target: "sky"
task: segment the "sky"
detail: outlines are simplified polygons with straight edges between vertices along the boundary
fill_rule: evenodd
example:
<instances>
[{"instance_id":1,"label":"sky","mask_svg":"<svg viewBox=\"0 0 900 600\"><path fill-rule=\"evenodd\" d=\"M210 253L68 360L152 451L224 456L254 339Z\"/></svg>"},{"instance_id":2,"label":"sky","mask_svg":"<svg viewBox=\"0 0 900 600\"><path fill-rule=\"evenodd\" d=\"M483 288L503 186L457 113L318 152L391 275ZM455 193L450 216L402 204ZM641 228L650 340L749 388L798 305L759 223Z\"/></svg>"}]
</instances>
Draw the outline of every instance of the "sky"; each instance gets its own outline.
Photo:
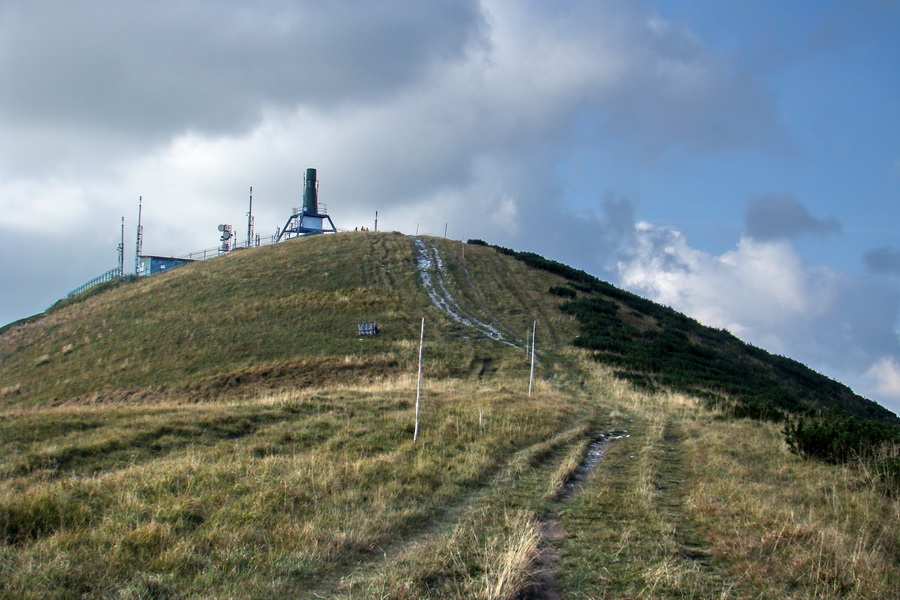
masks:
<instances>
[{"instance_id":1,"label":"sky","mask_svg":"<svg viewBox=\"0 0 900 600\"><path fill-rule=\"evenodd\" d=\"M318 169L319 197L340 230L373 225L378 212L378 229L488 241L563 261L778 354L791 356L900 414L900 34L900 1L526 0L160 0L156 2L0 0L0 324L38 313L79 285L116 266L122 216L126 226L125 265L133 266L139 196L143 200L144 254L179 255L219 245L218 224L230 223L244 242L251 185L256 233L272 235L301 203L304 169Z\"/></svg>"}]
</instances>

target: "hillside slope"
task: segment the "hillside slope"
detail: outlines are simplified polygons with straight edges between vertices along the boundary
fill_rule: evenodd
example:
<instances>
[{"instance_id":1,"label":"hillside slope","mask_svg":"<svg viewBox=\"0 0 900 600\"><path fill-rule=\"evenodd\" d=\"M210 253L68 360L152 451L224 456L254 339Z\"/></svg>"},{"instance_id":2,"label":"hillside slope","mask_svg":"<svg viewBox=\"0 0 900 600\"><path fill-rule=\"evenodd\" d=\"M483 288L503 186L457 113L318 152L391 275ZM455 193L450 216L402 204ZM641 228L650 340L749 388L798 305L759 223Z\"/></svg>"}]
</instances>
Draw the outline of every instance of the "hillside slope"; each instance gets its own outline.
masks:
<instances>
[{"instance_id":1,"label":"hillside slope","mask_svg":"<svg viewBox=\"0 0 900 600\"><path fill-rule=\"evenodd\" d=\"M475 329L435 306L422 286L414 240L399 234L350 234L299 239L286 243L238 252L128 284L68 305L34 322L13 326L0 337L0 381L6 405L178 397L196 400L291 386L306 386L356 378L369 379L407 369L415 357L410 345L418 338L418 320L425 316L433 323L425 330L445 372L460 374L483 367L478 348L489 341ZM531 321L539 318L554 337L541 340L545 351L556 349L575 335L568 318L557 312L545 290L561 278L534 270L485 248L469 248L464 259L461 244L432 240L428 248L442 247L442 270L460 277L446 279L469 312L506 330L511 346L488 366L499 370L516 345L522 347ZM361 338L357 335L357 322L377 321L380 334Z\"/></svg>"},{"instance_id":2,"label":"hillside slope","mask_svg":"<svg viewBox=\"0 0 900 600\"><path fill-rule=\"evenodd\" d=\"M535 255L494 247L391 234L349 234L298 239L291 242L234 253L94 295L45 316L41 320L12 327L0 337L0 401L11 404L105 401L126 398L182 397L200 399L293 386L393 373L410 368L409 343L417 337L417 319L426 315L435 322L428 330L444 369L455 374L503 365L478 350L491 339L523 350L532 320L541 320L540 348L558 354L571 342L592 351L595 359L615 367L618 374L642 386L686 391L731 408L734 413L765 417L836 407L861 417L897 421L894 414L800 364L745 344L727 332L705 327L681 314L618 289L587 274ZM356 335L356 323L376 320L381 334L363 339Z\"/></svg>"},{"instance_id":3,"label":"hillside slope","mask_svg":"<svg viewBox=\"0 0 900 600\"><path fill-rule=\"evenodd\" d=\"M9 326L0 337L0 598L351 598L511 600L529 598L891 598L900 583L897 488L867 463L858 468L812 463L790 453L777 423L732 417L764 400L733 384L734 371L777 397L763 408L832 406L869 410L872 404L810 372L558 263L481 244L380 233L352 233L302 239L240 252L74 298L34 321ZM416 375L419 327L425 317L424 382L419 406ZM526 339L537 321L536 379L531 385ZM376 320L379 334L359 337L356 324Z\"/></svg>"},{"instance_id":4,"label":"hillside slope","mask_svg":"<svg viewBox=\"0 0 900 600\"><path fill-rule=\"evenodd\" d=\"M708 327L676 311L617 288L587 273L529 252L519 252L496 246L492 247L533 267L563 276L572 288L554 288L556 293L572 300L561 306L563 311L576 317L580 325L580 334L574 342L577 346L591 350L594 360L616 367L616 374L650 390L661 388L683 391L705 398L710 405L724 407L733 415L778 420L787 415L827 410L844 412L861 419L875 419L895 424L900 423L898 417L880 405L856 394L845 385L824 376L789 358L775 355L740 340L727 331Z\"/></svg>"}]
</instances>

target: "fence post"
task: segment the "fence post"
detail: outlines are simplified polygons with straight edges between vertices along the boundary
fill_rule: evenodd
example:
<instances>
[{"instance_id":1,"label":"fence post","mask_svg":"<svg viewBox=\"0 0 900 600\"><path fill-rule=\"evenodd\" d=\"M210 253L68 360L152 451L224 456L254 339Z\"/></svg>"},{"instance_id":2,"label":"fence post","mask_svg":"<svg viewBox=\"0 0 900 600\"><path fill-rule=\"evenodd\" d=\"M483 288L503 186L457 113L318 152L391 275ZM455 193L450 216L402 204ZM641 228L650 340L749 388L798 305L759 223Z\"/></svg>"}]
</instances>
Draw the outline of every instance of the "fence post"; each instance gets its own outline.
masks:
<instances>
[{"instance_id":1,"label":"fence post","mask_svg":"<svg viewBox=\"0 0 900 600\"><path fill-rule=\"evenodd\" d=\"M419 426L419 420L420 398L421 390L422 368L422 361L425 320L423 316L421 323L419 355L417 385L417 389L415 409L414 443L417 441Z\"/></svg>"}]
</instances>

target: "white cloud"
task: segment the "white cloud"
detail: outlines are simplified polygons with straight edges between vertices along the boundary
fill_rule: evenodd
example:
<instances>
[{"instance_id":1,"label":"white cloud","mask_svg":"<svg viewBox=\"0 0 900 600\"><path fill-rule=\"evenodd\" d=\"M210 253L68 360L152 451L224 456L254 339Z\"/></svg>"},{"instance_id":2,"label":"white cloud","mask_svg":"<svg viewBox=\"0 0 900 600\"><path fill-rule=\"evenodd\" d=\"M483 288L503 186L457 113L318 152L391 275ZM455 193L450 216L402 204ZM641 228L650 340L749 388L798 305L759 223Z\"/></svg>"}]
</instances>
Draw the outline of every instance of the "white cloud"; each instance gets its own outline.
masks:
<instances>
[{"instance_id":1,"label":"white cloud","mask_svg":"<svg viewBox=\"0 0 900 600\"><path fill-rule=\"evenodd\" d=\"M866 376L874 380L874 389L878 394L892 399L898 404L900 404L900 360L891 356L878 359L866 373Z\"/></svg>"},{"instance_id":2,"label":"white cloud","mask_svg":"<svg viewBox=\"0 0 900 600\"><path fill-rule=\"evenodd\" d=\"M319 168L321 197L340 228L369 224L378 209L381 229L442 233L446 222L453 237L477 237L539 251L592 268L589 256L614 252L624 232L614 213L570 215L561 202L563 182L554 167L581 146L612 137L635 149L747 147L777 135L779 127L767 89L684 29L667 23L640 3L620 0L557 3L552 6L503 0L415 5L400 0L374 8L365 3L236 2L211 10L205 0L156 3L151 11L105 0L93 0L55 13L39 2L10 9L0 27L0 77L18 84L0 89L0 223L9 230L78 239L96 255L109 243L97 228L112 222L112 239L118 238L118 217L125 214L127 235L133 235L139 195L144 197L145 252L180 254L217 245L217 223L230 223L243 232L249 187L253 186L257 232L269 235L299 203L304 168ZM60 284L54 281L30 281L28 291ZM98 23L96 13L113 9L117 18ZM313 35L306 35L310 18L318 24Z\"/></svg>"},{"instance_id":3,"label":"white cloud","mask_svg":"<svg viewBox=\"0 0 900 600\"><path fill-rule=\"evenodd\" d=\"M745 340L773 352L793 357L826 374L868 389L871 377L876 379L875 397L896 411L900 408L900 397L895 393L900 355L900 340L894 328L900 313L900 298L895 291L866 279L852 277L823 266L810 265L785 241L763 242L742 236L736 248L717 256L691 247L680 232L670 227L656 227L646 223L637 223L635 243L618 265L621 284L644 296L674 308L710 326L727 329Z\"/></svg>"},{"instance_id":4,"label":"white cloud","mask_svg":"<svg viewBox=\"0 0 900 600\"><path fill-rule=\"evenodd\" d=\"M757 336L769 330L770 342L782 350L786 344L775 333L782 322L819 317L826 309L834 275L826 269L816 270L808 269L790 246L784 243L759 243L750 238L741 238L737 248L717 257L690 247L682 234L671 227L655 227L645 222L636 225L638 235L633 254L619 265L622 283L632 289L638 289L657 301L677 308L712 326L726 328L739 335ZM824 293L810 293L814 286Z\"/></svg>"}]
</instances>

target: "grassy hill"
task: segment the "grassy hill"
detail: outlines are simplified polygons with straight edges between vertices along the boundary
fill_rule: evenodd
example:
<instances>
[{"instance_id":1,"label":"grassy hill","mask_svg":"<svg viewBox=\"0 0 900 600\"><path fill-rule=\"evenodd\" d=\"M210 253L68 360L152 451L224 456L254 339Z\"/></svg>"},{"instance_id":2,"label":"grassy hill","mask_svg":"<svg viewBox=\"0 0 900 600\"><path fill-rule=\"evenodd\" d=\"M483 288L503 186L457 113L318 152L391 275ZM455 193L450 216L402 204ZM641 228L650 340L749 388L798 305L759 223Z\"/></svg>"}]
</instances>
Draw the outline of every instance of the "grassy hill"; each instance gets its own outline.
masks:
<instances>
[{"instance_id":1,"label":"grassy hill","mask_svg":"<svg viewBox=\"0 0 900 600\"><path fill-rule=\"evenodd\" d=\"M195 399L255 393L284 386L309 385L407 372L415 354L410 345L418 340L418 319L424 316L435 322L426 332L437 359L430 364L442 374L461 375L481 368L482 340L435 308L419 282L414 243L400 234L312 237L196 263L83 299L32 322L6 331L0 338L0 375L7 405L113 401L126 398L186 397ZM567 319L557 312L545 289L560 278L538 273L485 248L468 248L465 265L472 264L469 277L479 277L478 298L471 301L477 313L489 307L520 345L533 318L545 320L552 337L542 342L546 351L554 351L575 334ZM464 268L460 243L448 243L448 273ZM376 320L381 334L362 340L357 334L357 322ZM490 349L491 370L503 369L509 353L497 353ZM463 277L459 300L467 300L475 288ZM528 275L527 285L514 278Z\"/></svg>"},{"instance_id":2,"label":"grassy hill","mask_svg":"<svg viewBox=\"0 0 900 600\"><path fill-rule=\"evenodd\" d=\"M893 415L831 380L558 263L489 245L380 233L356 233L307 238L239 252L126 284L87 292L35 319L3 329L0 339L0 597L67 597L590 598L828 597L887 598L900 586L897 496L872 461L843 466L811 462L790 452L776 418L828 408L889 423ZM413 443L419 325L426 319L420 439ZM537 320L536 380L530 396L526 338ZM606 453L592 476L572 488L587 453ZM358 337L356 324L376 320L379 335ZM878 450L896 457L897 445Z\"/></svg>"},{"instance_id":3,"label":"grassy hill","mask_svg":"<svg viewBox=\"0 0 900 600\"><path fill-rule=\"evenodd\" d=\"M617 288L587 273L528 252L517 252L503 247L492 247L537 269L557 274L565 278L568 285L553 287L550 292L569 300L559 308L579 321L580 331L574 345L591 350L595 360L615 367L617 375L651 391L662 388L687 392L703 398L712 406L719 406L738 416L778 419L787 415L826 409L838 409L858 417L900 423L896 415L877 404L852 392L848 387L813 371L797 361L772 354L741 341L727 331L708 327L676 311Z\"/></svg>"}]
</instances>

